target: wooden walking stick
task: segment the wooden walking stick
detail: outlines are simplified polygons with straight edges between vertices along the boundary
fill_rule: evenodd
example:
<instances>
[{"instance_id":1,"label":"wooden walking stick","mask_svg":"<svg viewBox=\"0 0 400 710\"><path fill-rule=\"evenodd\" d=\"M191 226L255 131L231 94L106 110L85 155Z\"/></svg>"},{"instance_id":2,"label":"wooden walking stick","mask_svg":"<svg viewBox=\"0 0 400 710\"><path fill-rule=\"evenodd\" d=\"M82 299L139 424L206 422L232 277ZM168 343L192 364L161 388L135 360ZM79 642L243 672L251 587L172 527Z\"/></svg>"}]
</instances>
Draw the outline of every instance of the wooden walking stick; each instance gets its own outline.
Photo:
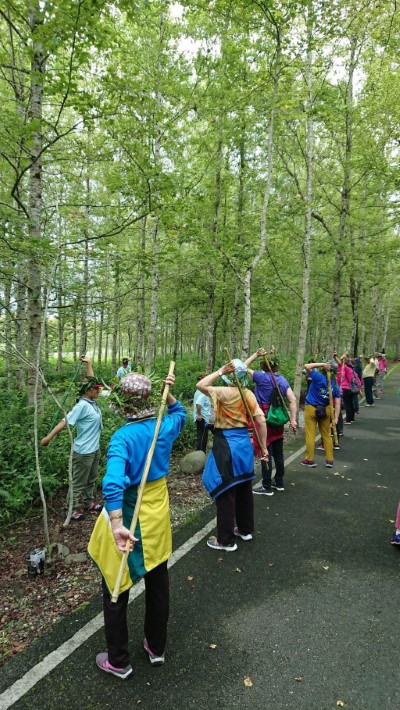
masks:
<instances>
[{"instance_id":1,"label":"wooden walking stick","mask_svg":"<svg viewBox=\"0 0 400 710\"><path fill-rule=\"evenodd\" d=\"M144 491L156 444L160 427L164 412L169 391L169 385L166 385L163 392L160 408L158 414L154 433L151 445L148 453L141 481L138 488L137 498L133 515L129 530L134 535ZM115 585L111 598L111 602L117 602L120 591L120 588L130 548L130 540L127 538L126 547L122 557ZM168 375L171 376L174 372L175 362L171 360Z\"/></svg>"},{"instance_id":2,"label":"wooden walking stick","mask_svg":"<svg viewBox=\"0 0 400 710\"><path fill-rule=\"evenodd\" d=\"M233 374L235 380L236 386L237 386L248 416L251 422L255 436L257 440L258 445L263 457L268 456L268 452L265 451L260 439L258 432L256 428L254 420L250 410L245 396L241 385L239 379L236 374L236 370L231 374ZM231 362L231 358L229 352L227 348L224 348L229 362Z\"/></svg>"},{"instance_id":3,"label":"wooden walking stick","mask_svg":"<svg viewBox=\"0 0 400 710\"><path fill-rule=\"evenodd\" d=\"M334 441L334 446L338 446L339 442L338 441L338 437L336 425L335 418L333 403L333 398L331 382L331 374L330 370L327 370L328 394L329 392L329 406L331 422L332 422Z\"/></svg>"}]
</instances>

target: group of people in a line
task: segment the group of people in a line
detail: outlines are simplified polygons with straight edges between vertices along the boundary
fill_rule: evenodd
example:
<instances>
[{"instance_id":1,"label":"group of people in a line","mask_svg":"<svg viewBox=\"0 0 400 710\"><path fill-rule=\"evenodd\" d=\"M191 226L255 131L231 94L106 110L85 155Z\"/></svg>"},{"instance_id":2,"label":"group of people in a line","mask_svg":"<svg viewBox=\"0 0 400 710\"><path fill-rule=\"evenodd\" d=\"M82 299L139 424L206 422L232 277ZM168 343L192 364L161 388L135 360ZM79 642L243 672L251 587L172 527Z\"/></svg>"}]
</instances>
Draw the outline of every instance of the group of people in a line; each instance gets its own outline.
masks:
<instances>
[{"instance_id":1,"label":"group of people in a line","mask_svg":"<svg viewBox=\"0 0 400 710\"><path fill-rule=\"evenodd\" d=\"M118 392L109 394L112 410L124 416L124 423L112 436L108 447L106 472L102 482L104 506L94 501L94 488L99 456L99 439L102 426L101 414L96 401L102 384L95 379L90 359L81 357L86 364L87 377L80 387L77 404L57 426L41 441L44 446L69 423L77 425L78 435L75 440L72 495L74 502L73 520L80 520L84 513L78 508L83 499L83 510L100 512L87 549L102 573L103 604L107 650L97 655L96 662L99 669L122 679L132 676L128 645L127 608L130 586L143 576L145 584L145 613L143 647L152 665L163 665L169 612L169 587L167 562L172 550L168 494L166 482L172 447L186 421L186 409L169 391L167 399L168 410L161 422L135 531L131 533L129 529L146 460L155 435L157 396L148 377L132 371L129 362L124 362ZM217 508L217 535L206 542L213 550L236 551L238 538L251 541L254 531L254 511L253 494L269 496L284 489L283 424L266 425L275 402L287 411L287 421L294 432L297 427L297 402L289 383L279 372L279 361L275 353L259 349L245 361L233 360L212 373L199 376L193 411L197 428L197 447L206 452L208 431L212 430L213 442L205 464L202 481ZM332 425L339 427L342 395L346 412L346 424L354 422L354 380L361 389L361 381L346 354L339 360L335 354L331 362L308 362L304 368L309 381L305 404L306 456L302 465L315 466L314 455L316 425L320 430L328 467L333 463ZM129 546L127 570L117 602L111 599L121 554ZM262 482L253 490L255 450L261 460ZM173 388L175 375L168 375L162 385ZM400 509L399 505L396 535L400 545ZM251 366L259 357L261 367L254 371ZM255 383L254 393L246 386L250 379ZM370 372L363 369L364 384ZM272 480L272 458L275 463L275 475Z\"/></svg>"}]
</instances>

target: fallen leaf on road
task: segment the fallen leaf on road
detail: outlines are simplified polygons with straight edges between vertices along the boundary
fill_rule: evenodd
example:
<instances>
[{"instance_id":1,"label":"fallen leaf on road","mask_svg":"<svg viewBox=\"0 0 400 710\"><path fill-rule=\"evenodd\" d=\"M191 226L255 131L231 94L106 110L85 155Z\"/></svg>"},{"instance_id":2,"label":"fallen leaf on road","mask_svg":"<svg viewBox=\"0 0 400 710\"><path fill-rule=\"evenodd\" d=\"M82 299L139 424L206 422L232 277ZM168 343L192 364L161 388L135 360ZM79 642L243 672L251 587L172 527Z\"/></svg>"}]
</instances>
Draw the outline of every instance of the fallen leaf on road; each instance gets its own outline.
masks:
<instances>
[{"instance_id":1,"label":"fallen leaf on road","mask_svg":"<svg viewBox=\"0 0 400 710\"><path fill-rule=\"evenodd\" d=\"M324 571L325 570L328 570L329 568L329 566L323 566Z\"/></svg>"},{"instance_id":2,"label":"fallen leaf on road","mask_svg":"<svg viewBox=\"0 0 400 710\"><path fill-rule=\"evenodd\" d=\"M352 478L347 478L348 481L352 481Z\"/></svg>"},{"instance_id":3,"label":"fallen leaf on road","mask_svg":"<svg viewBox=\"0 0 400 710\"><path fill-rule=\"evenodd\" d=\"M239 568L237 568L233 571L241 573L242 570Z\"/></svg>"},{"instance_id":4,"label":"fallen leaf on road","mask_svg":"<svg viewBox=\"0 0 400 710\"><path fill-rule=\"evenodd\" d=\"M341 700L338 700L336 703L337 707L343 707L345 706L345 702Z\"/></svg>"},{"instance_id":5,"label":"fallen leaf on road","mask_svg":"<svg viewBox=\"0 0 400 710\"><path fill-rule=\"evenodd\" d=\"M336 476L340 476L341 474L338 472L336 472L332 475Z\"/></svg>"},{"instance_id":6,"label":"fallen leaf on road","mask_svg":"<svg viewBox=\"0 0 400 710\"><path fill-rule=\"evenodd\" d=\"M217 644L209 644L209 648L211 649L215 649L217 648Z\"/></svg>"},{"instance_id":7,"label":"fallen leaf on road","mask_svg":"<svg viewBox=\"0 0 400 710\"><path fill-rule=\"evenodd\" d=\"M381 473L376 473L376 475L381 476Z\"/></svg>"},{"instance_id":8,"label":"fallen leaf on road","mask_svg":"<svg viewBox=\"0 0 400 710\"><path fill-rule=\"evenodd\" d=\"M389 520L389 522L394 524L395 522L395 520Z\"/></svg>"},{"instance_id":9,"label":"fallen leaf on road","mask_svg":"<svg viewBox=\"0 0 400 710\"><path fill-rule=\"evenodd\" d=\"M247 687L252 687L253 685L253 683L250 677L246 677L244 680L244 685Z\"/></svg>"},{"instance_id":10,"label":"fallen leaf on road","mask_svg":"<svg viewBox=\"0 0 400 710\"><path fill-rule=\"evenodd\" d=\"M304 679L303 678L302 676L297 676L296 678L295 676L295 681L300 682Z\"/></svg>"},{"instance_id":11,"label":"fallen leaf on road","mask_svg":"<svg viewBox=\"0 0 400 710\"><path fill-rule=\"evenodd\" d=\"M366 458L364 458L364 461L368 461L368 459Z\"/></svg>"},{"instance_id":12,"label":"fallen leaf on road","mask_svg":"<svg viewBox=\"0 0 400 710\"><path fill-rule=\"evenodd\" d=\"M346 493L343 495L348 496L348 494Z\"/></svg>"},{"instance_id":13,"label":"fallen leaf on road","mask_svg":"<svg viewBox=\"0 0 400 710\"><path fill-rule=\"evenodd\" d=\"M273 565L273 563L269 563L269 565L267 566L272 567Z\"/></svg>"},{"instance_id":14,"label":"fallen leaf on road","mask_svg":"<svg viewBox=\"0 0 400 710\"><path fill-rule=\"evenodd\" d=\"M187 579L188 581L192 581L193 580L193 576L188 576Z\"/></svg>"}]
</instances>

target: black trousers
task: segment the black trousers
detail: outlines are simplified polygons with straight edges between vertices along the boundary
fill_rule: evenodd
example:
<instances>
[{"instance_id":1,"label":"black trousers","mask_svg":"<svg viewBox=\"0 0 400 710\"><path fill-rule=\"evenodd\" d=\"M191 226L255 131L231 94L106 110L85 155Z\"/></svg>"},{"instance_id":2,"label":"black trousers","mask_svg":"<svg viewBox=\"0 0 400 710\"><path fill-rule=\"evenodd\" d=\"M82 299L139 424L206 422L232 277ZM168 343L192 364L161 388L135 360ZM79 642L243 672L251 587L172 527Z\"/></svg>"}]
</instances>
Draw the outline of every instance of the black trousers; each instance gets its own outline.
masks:
<instances>
[{"instance_id":1,"label":"black trousers","mask_svg":"<svg viewBox=\"0 0 400 710\"><path fill-rule=\"evenodd\" d=\"M152 652L156 655L162 655L165 649L169 611L169 582L167 562L163 563L144 575L145 591L145 606L144 635ZM112 600L103 578L102 582L103 598L103 607L105 626L105 632L109 662L115 667L123 668L129 665L127 610L129 594L129 590L122 593L115 604Z\"/></svg>"},{"instance_id":2,"label":"black trousers","mask_svg":"<svg viewBox=\"0 0 400 710\"><path fill-rule=\"evenodd\" d=\"M197 439L196 450L206 452L207 443L208 439L208 426L203 418L200 420L196 419Z\"/></svg>"},{"instance_id":3,"label":"black trousers","mask_svg":"<svg viewBox=\"0 0 400 710\"><path fill-rule=\"evenodd\" d=\"M371 405L374 404L373 394L373 390L374 378L372 375L371 377L367 377L363 379L365 392L366 403Z\"/></svg>"},{"instance_id":4,"label":"black trousers","mask_svg":"<svg viewBox=\"0 0 400 710\"><path fill-rule=\"evenodd\" d=\"M343 392L343 400L345 408L346 414L346 422L353 422L355 418L354 403L353 398L353 394L350 390L344 389Z\"/></svg>"},{"instance_id":5,"label":"black trousers","mask_svg":"<svg viewBox=\"0 0 400 710\"><path fill-rule=\"evenodd\" d=\"M273 441L268 447L269 457L268 462L261 461L262 480L262 484L264 488L271 488L272 472L272 458L273 456L276 471L275 474L275 481L277 485L283 485L284 473L284 463L283 442L283 438Z\"/></svg>"},{"instance_id":6,"label":"black trousers","mask_svg":"<svg viewBox=\"0 0 400 710\"><path fill-rule=\"evenodd\" d=\"M239 531L243 534L253 533L254 529L254 506L252 488L252 481L247 481L233 486L226 491L222 493L216 498L217 516L217 536L218 542L222 545L231 545L235 543L236 537L234 533L235 519Z\"/></svg>"}]
</instances>

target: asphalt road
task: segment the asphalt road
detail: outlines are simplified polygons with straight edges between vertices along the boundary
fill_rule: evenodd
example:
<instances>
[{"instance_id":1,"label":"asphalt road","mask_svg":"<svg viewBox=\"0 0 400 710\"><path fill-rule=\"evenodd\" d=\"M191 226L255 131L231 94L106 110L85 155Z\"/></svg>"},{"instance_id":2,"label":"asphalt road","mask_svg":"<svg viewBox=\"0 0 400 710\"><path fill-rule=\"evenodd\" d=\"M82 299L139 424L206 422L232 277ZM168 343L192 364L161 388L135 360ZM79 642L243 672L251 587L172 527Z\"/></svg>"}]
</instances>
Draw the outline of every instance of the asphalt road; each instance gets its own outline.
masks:
<instances>
[{"instance_id":1,"label":"asphalt road","mask_svg":"<svg viewBox=\"0 0 400 710\"><path fill-rule=\"evenodd\" d=\"M255 496L256 530L253 542L240 541L237 553L221 553L208 549L203 539L171 569L171 614L165 667L151 668L142 647L143 597L138 597L129 608L134 677L126 682L100 672L94 662L96 653L106 649L101 629L11 707L19 709L55 710L61 708L95 710L137 707L148 710L248 710L330 710L341 706L353 710L396 710L400 707L399 616L399 576L400 550L389 544L400 491L400 401L397 397L400 375L398 368L386 383L386 395L372 408L363 408L355 423L346 427L333 469L326 469L324 455L316 451L317 469L300 467L300 457L286 468L286 490L271 498ZM10 660L0 672L0 693L101 608L99 598L83 612L71 615L47 636L37 640L29 650ZM215 515L213 505L204 514L180 531L175 542L176 547Z\"/></svg>"}]
</instances>

